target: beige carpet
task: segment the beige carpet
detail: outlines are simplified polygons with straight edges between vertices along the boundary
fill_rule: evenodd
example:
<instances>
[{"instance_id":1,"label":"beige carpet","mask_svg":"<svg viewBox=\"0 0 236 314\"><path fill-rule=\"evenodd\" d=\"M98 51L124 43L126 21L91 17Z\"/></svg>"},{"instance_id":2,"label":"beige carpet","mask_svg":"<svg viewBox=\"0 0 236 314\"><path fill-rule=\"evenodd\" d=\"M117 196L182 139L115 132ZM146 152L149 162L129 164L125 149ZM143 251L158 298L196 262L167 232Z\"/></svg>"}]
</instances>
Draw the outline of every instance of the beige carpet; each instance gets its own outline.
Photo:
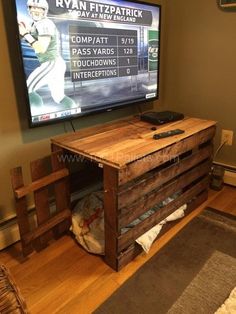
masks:
<instances>
[{"instance_id":1,"label":"beige carpet","mask_svg":"<svg viewBox=\"0 0 236 314\"><path fill-rule=\"evenodd\" d=\"M194 313L214 314L226 300L232 290L236 285L236 217L211 209L206 209L202 214L195 218L184 228L165 246L144 265L130 278L109 298L94 312L98 314L159 314L174 313L189 314Z\"/></svg>"},{"instance_id":2,"label":"beige carpet","mask_svg":"<svg viewBox=\"0 0 236 314\"><path fill-rule=\"evenodd\" d=\"M236 286L231 292L229 297L221 306L215 313L216 314L232 314L236 313Z\"/></svg>"},{"instance_id":3,"label":"beige carpet","mask_svg":"<svg viewBox=\"0 0 236 314\"><path fill-rule=\"evenodd\" d=\"M218 251L215 251L202 268L201 270L184 291L167 313L170 314L181 314L185 313L192 314L198 313L199 314L213 313L214 313L218 305L219 300L225 293L225 300L228 296L228 293L225 287L232 287L232 290L235 286L236 280L236 259L228 255L222 253Z\"/></svg>"}]
</instances>

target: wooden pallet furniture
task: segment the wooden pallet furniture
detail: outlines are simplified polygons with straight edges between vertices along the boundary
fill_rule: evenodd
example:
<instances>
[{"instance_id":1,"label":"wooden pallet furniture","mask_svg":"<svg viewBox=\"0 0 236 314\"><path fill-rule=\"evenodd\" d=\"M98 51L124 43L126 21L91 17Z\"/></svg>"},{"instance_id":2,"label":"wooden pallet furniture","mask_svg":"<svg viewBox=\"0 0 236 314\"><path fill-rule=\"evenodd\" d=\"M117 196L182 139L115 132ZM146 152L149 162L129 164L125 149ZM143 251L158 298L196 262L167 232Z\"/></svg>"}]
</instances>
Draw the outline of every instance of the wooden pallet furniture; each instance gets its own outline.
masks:
<instances>
[{"instance_id":1,"label":"wooden pallet furniture","mask_svg":"<svg viewBox=\"0 0 236 314\"><path fill-rule=\"evenodd\" d=\"M26 256L31 253L34 249L39 250L46 246L49 240L54 237L58 237L64 232L69 229L71 222L70 197L68 181L69 172L64 163L60 162L58 157L61 152L58 151L47 157L33 161L30 164L32 183L25 186L23 180L22 167L18 167L11 169L11 176L12 186L15 198L17 220L19 228L21 242L23 255ZM34 194L35 209L37 222L36 226L33 228L29 218L30 214L28 210L27 197L30 193ZM53 211L52 209L50 199L53 197L56 207ZM49 191L49 187L53 185L54 197Z\"/></svg>"},{"instance_id":2,"label":"wooden pallet furniture","mask_svg":"<svg viewBox=\"0 0 236 314\"><path fill-rule=\"evenodd\" d=\"M74 133L61 136L52 139L52 150L64 149L64 154L76 153L80 158L103 167L103 178L105 222L105 262L115 270L119 270L141 252L135 242L137 238L172 213L183 204L187 204L186 213L190 212L207 199L207 194L212 155L212 142L215 132L215 122L194 118L186 118L180 121L170 123L160 126L156 126L157 130L153 130L154 125L141 121L137 118L132 118L85 129ZM154 206L174 194L178 196L174 200L131 229L124 233L122 232L123 228ZM185 130L183 134L178 135L155 141L152 136L156 133L177 129Z\"/></svg>"}]
</instances>

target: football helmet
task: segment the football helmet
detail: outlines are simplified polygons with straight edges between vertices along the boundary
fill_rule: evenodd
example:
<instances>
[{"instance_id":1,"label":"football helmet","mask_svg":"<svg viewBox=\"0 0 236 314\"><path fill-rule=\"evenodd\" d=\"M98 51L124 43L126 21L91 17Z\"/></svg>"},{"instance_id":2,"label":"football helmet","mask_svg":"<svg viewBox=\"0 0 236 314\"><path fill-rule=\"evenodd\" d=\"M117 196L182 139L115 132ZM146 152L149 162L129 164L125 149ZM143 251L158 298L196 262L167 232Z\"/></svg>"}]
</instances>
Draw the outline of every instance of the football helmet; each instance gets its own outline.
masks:
<instances>
[{"instance_id":1,"label":"football helmet","mask_svg":"<svg viewBox=\"0 0 236 314\"><path fill-rule=\"evenodd\" d=\"M47 0L28 0L27 3L28 10L30 15L31 15L33 19L34 17L31 11L32 6L34 8L40 8L44 9L43 17L46 17L48 12L49 6Z\"/></svg>"}]
</instances>

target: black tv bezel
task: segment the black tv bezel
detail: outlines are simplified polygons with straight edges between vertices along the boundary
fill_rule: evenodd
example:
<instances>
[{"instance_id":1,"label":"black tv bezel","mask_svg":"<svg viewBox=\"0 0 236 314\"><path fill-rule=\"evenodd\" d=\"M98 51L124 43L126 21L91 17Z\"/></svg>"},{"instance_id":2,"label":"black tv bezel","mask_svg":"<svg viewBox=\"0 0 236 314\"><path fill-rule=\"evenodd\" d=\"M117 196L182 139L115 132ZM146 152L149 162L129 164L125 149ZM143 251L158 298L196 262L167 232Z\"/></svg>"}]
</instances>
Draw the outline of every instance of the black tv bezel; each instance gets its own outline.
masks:
<instances>
[{"instance_id":1,"label":"black tv bezel","mask_svg":"<svg viewBox=\"0 0 236 314\"><path fill-rule=\"evenodd\" d=\"M143 1L131 0L124 0L124 2L136 3L159 8L159 16L158 49L158 60L157 83L157 93L155 97L148 99L140 99L134 100L120 104L118 103L113 104L107 108L98 108L88 112L82 112L77 114L54 119L37 122L32 123L32 117L30 109L30 105L27 86L25 81L27 80L24 67L23 60L18 24L17 19L17 15L16 0L11 0L12 5L10 9L11 9L11 18L10 22L12 22L11 26L14 26L14 30L10 27L14 34L10 35L16 38L13 45L12 40L10 40L10 46L14 51L17 55L17 60L12 61L12 57L11 60L12 66L15 71L16 68L23 79L21 81L21 87L24 95L21 95L24 99L27 115L28 124L30 128L35 128L43 126L51 125L63 122L70 121L86 116L91 116L95 114L114 111L115 110L137 105L150 103L159 99L159 94L160 70L160 66L161 28L161 23L162 19L161 15L162 11L162 5ZM7 3L8 6L10 7L9 3ZM15 88L16 86L16 80L15 82ZM17 81L17 86L19 83ZM19 88L19 86L16 87Z\"/></svg>"}]
</instances>

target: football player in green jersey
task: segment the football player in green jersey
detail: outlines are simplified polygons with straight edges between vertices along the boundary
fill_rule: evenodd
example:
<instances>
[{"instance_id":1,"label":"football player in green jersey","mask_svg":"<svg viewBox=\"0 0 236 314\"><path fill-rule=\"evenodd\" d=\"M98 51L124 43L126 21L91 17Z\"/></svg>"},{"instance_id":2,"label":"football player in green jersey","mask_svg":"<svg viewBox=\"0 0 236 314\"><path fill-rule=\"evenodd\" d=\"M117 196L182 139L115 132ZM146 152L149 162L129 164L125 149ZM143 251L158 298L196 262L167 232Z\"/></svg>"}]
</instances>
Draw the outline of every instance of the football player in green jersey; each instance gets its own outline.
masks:
<instances>
[{"instance_id":1,"label":"football player in green jersey","mask_svg":"<svg viewBox=\"0 0 236 314\"><path fill-rule=\"evenodd\" d=\"M48 8L48 2L45 0L28 0L27 3L28 11L33 20L30 30L28 30L23 22L19 22L19 34L31 45L35 52L40 63L40 66L35 69L28 77L27 82L30 103L39 106L44 104L41 96L37 92L38 89L46 85L49 87L53 100L57 103L62 105L61 109L69 109L78 107L72 99L64 94L64 78L66 69L66 65L59 52L58 37L57 29L53 21L47 18Z\"/></svg>"}]
</instances>

